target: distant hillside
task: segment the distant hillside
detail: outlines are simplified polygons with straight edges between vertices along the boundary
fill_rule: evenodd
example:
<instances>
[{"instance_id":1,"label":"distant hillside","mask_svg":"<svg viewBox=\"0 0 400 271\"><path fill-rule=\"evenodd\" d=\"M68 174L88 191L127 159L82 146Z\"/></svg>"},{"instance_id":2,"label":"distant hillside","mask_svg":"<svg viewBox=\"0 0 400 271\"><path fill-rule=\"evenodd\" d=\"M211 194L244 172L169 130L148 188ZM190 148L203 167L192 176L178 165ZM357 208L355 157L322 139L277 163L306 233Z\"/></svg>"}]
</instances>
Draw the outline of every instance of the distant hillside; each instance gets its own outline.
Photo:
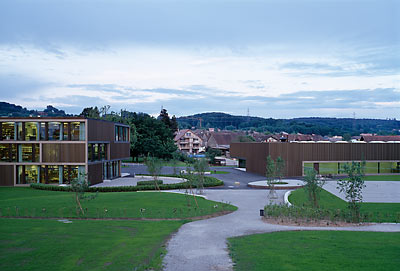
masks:
<instances>
[{"instance_id":1,"label":"distant hillside","mask_svg":"<svg viewBox=\"0 0 400 271\"><path fill-rule=\"evenodd\" d=\"M47 116L51 117L62 116L68 116L68 114L66 114L64 110L60 110L50 105L49 105L42 111L33 110L29 110L18 105L12 104L5 102L0 102L0 116L3 117L18 117L39 116Z\"/></svg>"},{"instance_id":2,"label":"distant hillside","mask_svg":"<svg viewBox=\"0 0 400 271\"><path fill-rule=\"evenodd\" d=\"M235 116L223 113L214 113L205 113L182 117L177 118L180 128L189 128L193 127L200 128L200 121L202 128L216 128L230 130L238 129L243 130L254 130L260 132L270 132L272 133L284 131L290 133L295 133L329 135L342 135L346 134L357 135L361 133L395 134L399 134L400 126L400 121L395 120L365 119L337 118L305 118L283 119L278 119L255 117L239 116Z\"/></svg>"}]
</instances>

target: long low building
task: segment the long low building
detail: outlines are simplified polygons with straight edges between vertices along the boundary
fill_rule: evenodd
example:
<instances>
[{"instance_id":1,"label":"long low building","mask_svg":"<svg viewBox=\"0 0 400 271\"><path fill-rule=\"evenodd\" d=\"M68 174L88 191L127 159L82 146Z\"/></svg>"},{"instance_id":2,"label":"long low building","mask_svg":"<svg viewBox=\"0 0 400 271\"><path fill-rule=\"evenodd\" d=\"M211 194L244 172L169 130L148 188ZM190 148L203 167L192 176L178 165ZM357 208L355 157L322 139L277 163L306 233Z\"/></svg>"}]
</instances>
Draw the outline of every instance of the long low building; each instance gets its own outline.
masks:
<instances>
[{"instance_id":1,"label":"long low building","mask_svg":"<svg viewBox=\"0 0 400 271\"><path fill-rule=\"evenodd\" d=\"M343 175L343 165L352 161L366 161L365 174L400 174L400 142L383 142L367 143L363 142L353 143L341 142L337 143L321 142L300 142L278 143L231 143L231 156L239 159L239 163L242 167L246 167L247 171L264 175L266 171L266 160L269 155L275 160L280 155L286 162L285 173L285 177L303 176L306 168L314 168L320 175Z\"/></svg>"},{"instance_id":2,"label":"long low building","mask_svg":"<svg viewBox=\"0 0 400 271\"><path fill-rule=\"evenodd\" d=\"M110 179L121 176L121 160L130 157L130 131L128 125L95 119L88 119L81 117L48 117L44 118L0 118L0 186L23 186L32 183L67 184L73 179L87 177L91 185L99 183L106 179Z\"/></svg>"}]
</instances>

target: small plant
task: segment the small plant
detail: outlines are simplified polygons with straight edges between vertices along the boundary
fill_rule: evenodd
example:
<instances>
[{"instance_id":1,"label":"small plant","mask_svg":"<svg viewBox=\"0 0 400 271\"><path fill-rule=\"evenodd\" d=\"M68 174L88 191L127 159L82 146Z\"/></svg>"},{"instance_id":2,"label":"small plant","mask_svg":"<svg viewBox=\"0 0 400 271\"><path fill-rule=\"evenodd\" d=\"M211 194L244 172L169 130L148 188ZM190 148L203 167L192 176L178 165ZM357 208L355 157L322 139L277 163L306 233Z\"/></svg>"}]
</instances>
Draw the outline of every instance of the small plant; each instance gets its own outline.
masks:
<instances>
[{"instance_id":1,"label":"small plant","mask_svg":"<svg viewBox=\"0 0 400 271\"><path fill-rule=\"evenodd\" d=\"M351 164L344 164L344 168L343 170L348 176L349 178L338 181L338 188L340 191L345 193L345 197L348 202L348 207L351 211L352 217L353 222L360 222L360 210L362 199L362 190L365 186L363 178L364 176L365 165L365 161L361 162L354 162L353 160Z\"/></svg>"},{"instance_id":2,"label":"small plant","mask_svg":"<svg viewBox=\"0 0 400 271\"><path fill-rule=\"evenodd\" d=\"M209 168L207 160L203 158L196 160L193 165L194 169L197 173L197 190L198 190L200 194L202 194L204 187L204 175L207 170L209 170Z\"/></svg>"},{"instance_id":3,"label":"small plant","mask_svg":"<svg viewBox=\"0 0 400 271\"><path fill-rule=\"evenodd\" d=\"M89 182L87 176L87 174L79 174L81 175L77 178L72 180L70 186L71 191L74 192L74 196L77 209L77 213L82 213L80 214L85 215L85 211L82 207L81 201L85 199L93 199L97 197L97 193L94 195L89 196L89 197L85 195L89 187Z\"/></svg>"},{"instance_id":4,"label":"small plant","mask_svg":"<svg viewBox=\"0 0 400 271\"><path fill-rule=\"evenodd\" d=\"M162 161L161 161L157 158L148 156L145 162L148 172L153 176L156 189L160 191L159 184L158 186L157 180L158 182L158 177L161 173L162 167Z\"/></svg>"},{"instance_id":5,"label":"small plant","mask_svg":"<svg viewBox=\"0 0 400 271\"><path fill-rule=\"evenodd\" d=\"M310 204L312 206L315 208L319 208L318 207L319 194L322 188L325 183L325 181L318 178L317 177L317 172L313 169L307 169L306 171L306 175L304 179L304 186L305 190L303 190L307 193Z\"/></svg>"}]
</instances>

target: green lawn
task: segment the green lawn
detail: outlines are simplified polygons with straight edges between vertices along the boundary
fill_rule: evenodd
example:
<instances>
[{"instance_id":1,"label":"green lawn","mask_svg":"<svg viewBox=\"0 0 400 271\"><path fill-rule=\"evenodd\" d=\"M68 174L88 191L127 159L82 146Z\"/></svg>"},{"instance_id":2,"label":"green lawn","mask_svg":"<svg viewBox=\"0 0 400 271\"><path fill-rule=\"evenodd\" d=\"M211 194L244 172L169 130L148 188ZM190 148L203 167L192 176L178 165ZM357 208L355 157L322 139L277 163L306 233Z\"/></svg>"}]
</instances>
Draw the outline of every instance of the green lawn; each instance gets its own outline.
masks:
<instances>
[{"instance_id":1,"label":"green lawn","mask_svg":"<svg viewBox=\"0 0 400 271\"><path fill-rule=\"evenodd\" d=\"M56 220L36 219L12 219L0 218L0 270L5 271L30 270L47 271L69 270L74 271L85 270L113 270L117 271L130 270L160 270L162 257L165 253L164 243L171 233L176 231L185 221L97 221L75 220L67 225Z\"/></svg>"},{"instance_id":2,"label":"green lawn","mask_svg":"<svg viewBox=\"0 0 400 271\"><path fill-rule=\"evenodd\" d=\"M229 243L231 255L235 264L235 270L252 271L261 271L268 270L272 271L283 270L303 270L310 271L329 270L331 271L340 270L353 271L351 270L376 271L383 270L387 271L394 270L398 270L400 265L400 233L356 232L332 231L293 231L289 232L279 232L246 236L242 237L230 238Z\"/></svg>"},{"instance_id":3,"label":"green lawn","mask_svg":"<svg viewBox=\"0 0 400 271\"><path fill-rule=\"evenodd\" d=\"M370 220L372 222L397 222L400 217L400 203L361 203L361 214L369 214ZM321 208L326 209L340 209L344 210L347 209L347 203L341 199L323 189L320 194L319 204ZM310 206L307 196L303 188L302 189L298 189L292 192L289 197L289 201L296 206Z\"/></svg>"},{"instance_id":4,"label":"green lawn","mask_svg":"<svg viewBox=\"0 0 400 271\"><path fill-rule=\"evenodd\" d=\"M367 175L369 176L365 176L362 178L366 181L400 181L400 175Z\"/></svg>"},{"instance_id":5,"label":"green lawn","mask_svg":"<svg viewBox=\"0 0 400 271\"><path fill-rule=\"evenodd\" d=\"M113 217L124 218L186 218L211 214L222 211L232 211L238 209L231 205L219 203L196 197L199 207L197 209L193 196L186 196L181 194L161 192L111 192L109 193L99 193L95 199L82 202L85 210L87 207L87 217L96 218L109 218ZM0 216L7 216L51 217L76 217L74 197L74 193L38 190L30 188L6 187L0 188Z\"/></svg>"}]
</instances>

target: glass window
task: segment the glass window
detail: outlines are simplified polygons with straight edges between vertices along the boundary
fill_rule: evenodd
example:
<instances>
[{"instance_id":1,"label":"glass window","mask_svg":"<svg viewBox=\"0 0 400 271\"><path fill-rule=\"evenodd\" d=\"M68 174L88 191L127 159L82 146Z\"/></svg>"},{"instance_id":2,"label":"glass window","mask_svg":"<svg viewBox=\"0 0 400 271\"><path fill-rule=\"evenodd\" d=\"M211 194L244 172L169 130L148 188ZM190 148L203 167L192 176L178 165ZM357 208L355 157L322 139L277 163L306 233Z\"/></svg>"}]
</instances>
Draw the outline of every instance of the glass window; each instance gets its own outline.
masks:
<instances>
[{"instance_id":1,"label":"glass window","mask_svg":"<svg viewBox=\"0 0 400 271\"><path fill-rule=\"evenodd\" d=\"M93 151L92 144L88 144L88 161L92 161L93 159Z\"/></svg>"},{"instance_id":2,"label":"glass window","mask_svg":"<svg viewBox=\"0 0 400 271\"><path fill-rule=\"evenodd\" d=\"M81 122L79 128L79 140L81 141L85 140L85 123L83 122Z\"/></svg>"},{"instance_id":3,"label":"glass window","mask_svg":"<svg viewBox=\"0 0 400 271\"><path fill-rule=\"evenodd\" d=\"M338 174L338 163L331 162L333 163L320 163L319 166L319 174L324 175L334 174Z\"/></svg>"},{"instance_id":4,"label":"glass window","mask_svg":"<svg viewBox=\"0 0 400 271\"><path fill-rule=\"evenodd\" d=\"M40 140L46 140L46 123L42 122L39 126L40 126Z\"/></svg>"},{"instance_id":5,"label":"glass window","mask_svg":"<svg viewBox=\"0 0 400 271\"><path fill-rule=\"evenodd\" d=\"M80 122L72 122L71 125L71 140L77 141L80 140Z\"/></svg>"},{"instance_id":6,"label":"glass window","mask_svg":"<svg viewBox=\"0 0 400 271\"><path fill-rule=\"evenodd\" d=\"M59 122L49 122L48 127L49 136L48 137L49 140L60 140L61 130L61 123Z\"/></svg>"},{"instance_id":7,"label":"glass window","mask_svg":"<svg viewBox=\"0 0 400 271\"><path fill-rule=\"evenodd\" d=\"M15 140L15 122L3 122L2 125L2 140Z\"/></svg>"},{"instance_id":8,"label":"glass window","mask_svg":"<svg viewBox=\"0 0 400 271\"><path fill-rule=\"evenodd\" d=\"M18 154L19 160L19 162L39 162L39 144L19 144L18 146L18 150L19 156Z\"/></svg>"},{"instance_id":9,"label":"glass window","mask_svg":"<svg viewBox=\"0 0 400 271\"><path fill-rule=\"evenodd\" d=\"M17 136L17 140L22 140L20 141L24 140L23 133L23 123L19 122L17 122L16 125Z\"/></svg>"},{"instance_id":10,"label":"glass window","mask_svg":"<svg viewBox=\"0 0 400 271\"><path fill-rule=\"evenodd\" d=\"M365 174L375 174L379 173L378 170L378 162L366 162L365 167Z\"/></svg>"},{"instance_id":11,"label":"glass window","mask_svg":"<svg viewBox=\"0 0 400 271\"><path fill-rule=\"evenodd\" d=\"M48 166L48 183L59 183L59 166Z\"/></svg>"},{"instance_id":12,"label":"glass window","mask_svg":"<svg viewBox=\"0 0 400 271\"><path fill-rule=\"evenodd\" d=\"M27 184L39 182L37 181L41 178L39 178L39 166L36 166L24 165L22 166L17 166L17 184Z\"/></svg>"},{"instance_id":13,"label":"glass window","mask_svg":"<svg viewBox=\"0 0 400 271\"><path fill-rule=\"evenodd\" d=\"M380 173L400 173L400 163L398 162L380 162Z\"/></svg>"},{"instance_id":14,"label":"glass window","mask_svg":"<svg viewBox=\"0 0 400 271\"><path fill-rule=\"evenodd\" d=\"M63 140L70 140L69 135L69 129L70 131L69 127L68 129L69 123L65 123L61 124L63 125Z\"/></svg>"},{"instance_id":15,"label":"glass window","mask_svg":"<svg viewBox=\"0 0 400 271\"><path fill-rule=\"evenodd\" d=\"M28 141L33 141L38 140L38 123L36 122L26 122L25 125L25 140Z\"/></svg>"},{"instance_id":16,"label":"glass window","mask_svg":"<svg viewBox=\"0 0 400 271\"><path fill-rule=\"evenodd\" d=\"M16 160L17 148L16 144L0 144L0 161L3 162L15 162Z\"/></svg>"}]
</instances>

